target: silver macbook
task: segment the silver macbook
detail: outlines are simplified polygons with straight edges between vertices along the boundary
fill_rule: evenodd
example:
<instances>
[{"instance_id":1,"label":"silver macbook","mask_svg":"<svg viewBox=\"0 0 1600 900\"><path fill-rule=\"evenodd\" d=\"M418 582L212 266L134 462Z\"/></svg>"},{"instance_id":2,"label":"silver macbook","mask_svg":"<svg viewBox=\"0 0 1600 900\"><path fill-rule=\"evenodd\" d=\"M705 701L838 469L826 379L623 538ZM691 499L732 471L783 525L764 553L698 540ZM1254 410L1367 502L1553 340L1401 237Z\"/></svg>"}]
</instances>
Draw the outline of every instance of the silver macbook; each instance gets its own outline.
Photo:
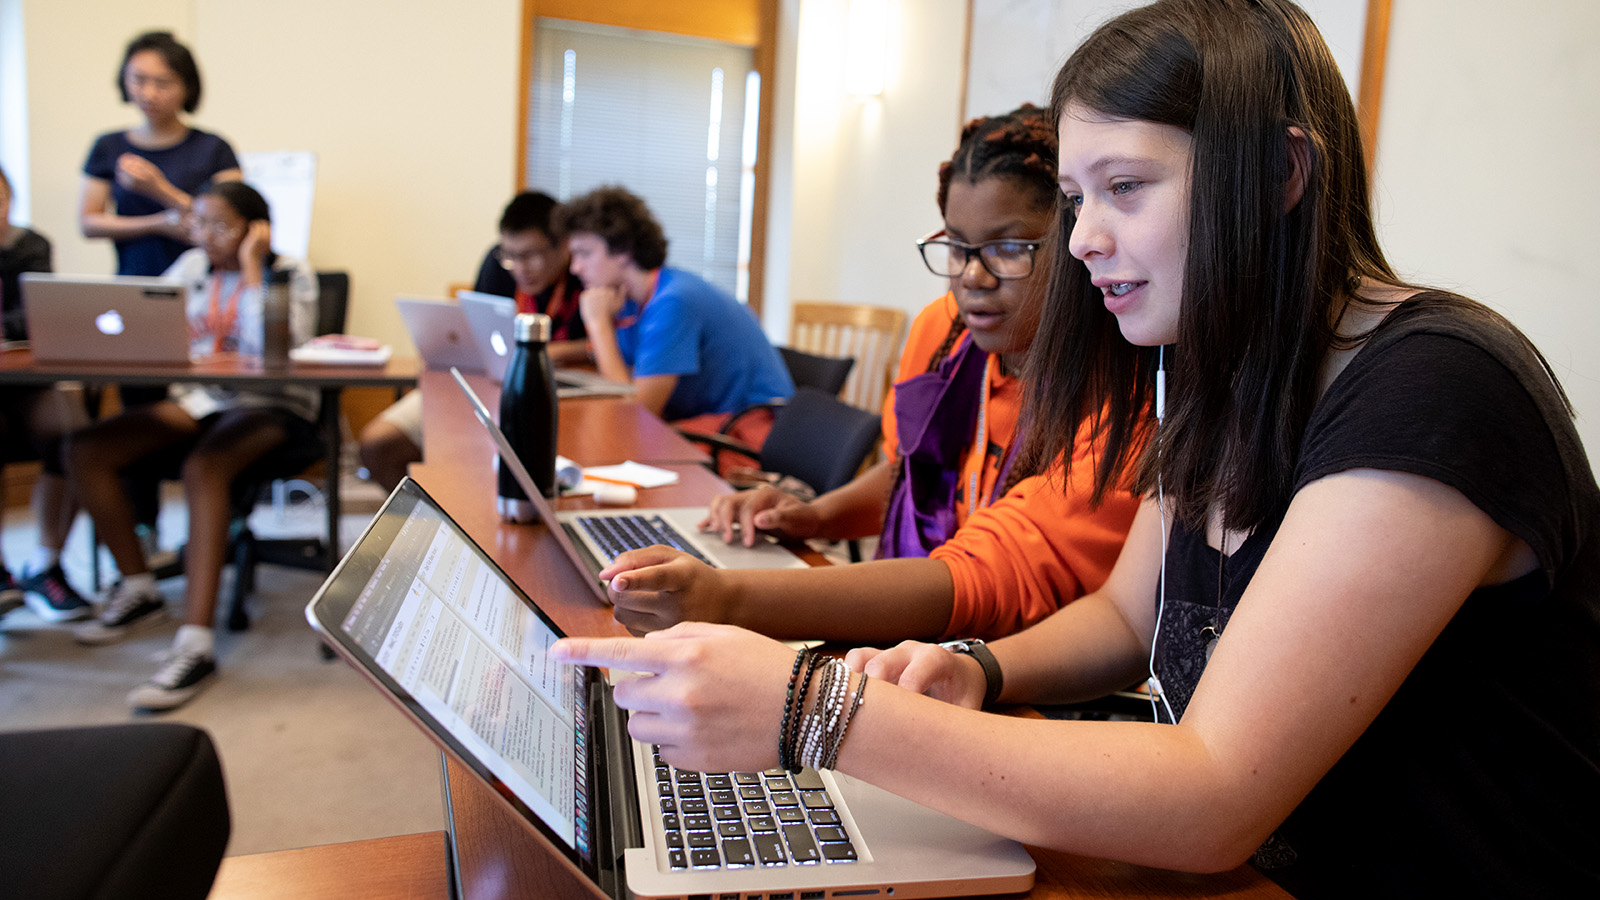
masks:
<instances>
[{"instance_id":1,"label":"silver macbook","mask_svg":"<svg viewBox=\"0 0 1600 900\"><path fill-rule=\"evenodd\" d=\"M783 546L764 538L752 547L725 543L715 536L698 533L698 522L705 517L705 507L632 508L624 510L569 510L556 512L542 495L487 408L458 370L451 373L473 407L474 414L499 449L501 464L508 465L538 516L579 571L591 574L585 579L600 602L610 604L606 583L598 579L598 573L624 550L662 544L679 548L718 568L804 568L808 564Z\"/></svg>"},{"instance_id":2,"label":"silver macbook","mask_svg":"<svg viewBox=\"0 0 1600 900\"><path fill-rule=\"evenodd\" d=\"M502 382L515 343L513 327L517 308L513 298L471 291L457 291L457 299L484 358L484 373L497 383Z\"/></svg>"},{"instance_id":3,"label":"silver macbook","mask_svg":"<svg viewBox=\"0 0 1600 900\"><path fill-rule=\"evenodd\" d=\"M496 383L502 382L514 344L514 322L517 310L515 302L512 298L472 291L458 291L457 296L484 357L484 372ZM611 381L595 373L578 369L558 368L555 372L559 397L564 399L592 396L626 396L634 393L633 386Z\"/></svg>"},{"instance_id":4,"label":"silver macbook","mask_svg":"<svg viewBox=\"0 0 1600 900\"><path fill-rule=\"evenodd\" d=\"M24 273L19 282L25 304L30 346L36 362L45 363L90 361L112 364L187 364L189 360L189 329L186 312L186 290L181 280L125 276L103 277Z\"/></svg>"},{"instance_id":5,"label":"silver macbook","mask_svg":"<svg viewBox=\"0 0 1600 900\"><path fill-rule=\"evenodd\" d=\"M817 900L824 898L914 898L1018 892L1032 887L1035 865L1022 846L834 771L711 773L682 772L660 762L652 748L631 739L599 669L555 664L547 650L563 633L416 483L405 478L305 609L311 626L548 843L609 897Z\"/></svg>"},{"instance_id":6,"label":"silver macbook","mask_svg":"<svg viewBox=\"0 0 1600 900\"><path fill-rule=\"evenodd\" d=\"M396 298L395 303L421 359L428 370L444 370L454 367L477 375L487 371L485 355L474 336L464 309L458 304L446 301L409 298Z\"/></svg>"}]
</instances>

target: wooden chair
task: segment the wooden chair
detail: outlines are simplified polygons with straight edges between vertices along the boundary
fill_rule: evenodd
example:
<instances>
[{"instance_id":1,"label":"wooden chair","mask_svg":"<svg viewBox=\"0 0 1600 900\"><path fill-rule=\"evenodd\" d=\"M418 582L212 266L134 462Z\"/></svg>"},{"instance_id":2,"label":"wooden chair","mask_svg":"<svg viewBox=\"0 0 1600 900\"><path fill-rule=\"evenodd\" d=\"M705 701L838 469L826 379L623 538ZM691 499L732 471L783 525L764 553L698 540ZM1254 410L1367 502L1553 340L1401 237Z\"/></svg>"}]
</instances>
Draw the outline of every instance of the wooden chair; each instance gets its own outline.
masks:
<instances>
[{"instance_id":1,"label":"wooden chair","mask_svg":"<svg viewBox=\"0 0 1600 900\"><path fill-rule=\"evenodd\" d=\"M857 363L846 382L841 398L852 405L875 413L881 412L885 394L893 381L907 326L907 315L903 310L876 306L827 302L803 301L793 303L789 347L819 355L854 358Z\"/></svg>"}]
</instances>

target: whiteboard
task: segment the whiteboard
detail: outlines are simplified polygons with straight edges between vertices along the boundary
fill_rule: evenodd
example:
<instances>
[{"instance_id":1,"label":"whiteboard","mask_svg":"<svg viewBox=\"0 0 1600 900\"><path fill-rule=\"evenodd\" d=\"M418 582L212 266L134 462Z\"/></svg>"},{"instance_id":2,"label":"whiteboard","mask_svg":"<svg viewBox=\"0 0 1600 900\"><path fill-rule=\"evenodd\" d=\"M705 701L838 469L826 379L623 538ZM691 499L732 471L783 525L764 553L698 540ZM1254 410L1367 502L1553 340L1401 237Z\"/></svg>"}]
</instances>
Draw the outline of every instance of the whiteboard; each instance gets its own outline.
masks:
<instances>
[{"instance_id":1,"label":"whiteboard","mask_svg":"<svg viewBox=\"0 0 1600 900\"><path fill-rule=\"evenodd\" d=\"M309 260L309 242L315 186L316 158L312 151L243 152L240 157L243 180L262 194L270 206L272 221L272 248L276 253L302 260Z\"/></svg>"},{"instance_id":2,"label":"whiteboard","mask_svg":"<svg viewBox=\"0 0 1600 900\"><path fill-rule=\"evenodd\" d=\"M1081 41L1101 23L1119 13L1144 4L1135 0L973 0L973 14L965 118L998 114L1028 102L1047 107L1050 97L1050 88L1057 70ZM1369 0L1298 0L1324 34L1354 99L1358 94Z\"/></svg>"}]
</instances>

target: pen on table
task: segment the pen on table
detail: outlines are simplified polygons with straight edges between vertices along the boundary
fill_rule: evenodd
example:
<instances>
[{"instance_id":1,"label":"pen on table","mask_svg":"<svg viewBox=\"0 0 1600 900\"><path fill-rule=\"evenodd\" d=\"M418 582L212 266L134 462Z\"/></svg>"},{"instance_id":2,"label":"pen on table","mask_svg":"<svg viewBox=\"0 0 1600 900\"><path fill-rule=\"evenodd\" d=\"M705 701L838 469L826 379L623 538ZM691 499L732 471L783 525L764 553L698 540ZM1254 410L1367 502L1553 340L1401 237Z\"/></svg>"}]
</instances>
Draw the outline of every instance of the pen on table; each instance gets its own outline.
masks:
<instances>
[{"instance_id":1,"label":"pen on table","mask_svg":"<svg viewBox=\"0 0 1600 900\"><path fill-rule=\"evenodd\" d=\"M585 473L583 477L587 480L603 483L631 487L637 489L643 489L645 486L641 484L624 480L592 475Z\"/></svg>"}]
</instances>

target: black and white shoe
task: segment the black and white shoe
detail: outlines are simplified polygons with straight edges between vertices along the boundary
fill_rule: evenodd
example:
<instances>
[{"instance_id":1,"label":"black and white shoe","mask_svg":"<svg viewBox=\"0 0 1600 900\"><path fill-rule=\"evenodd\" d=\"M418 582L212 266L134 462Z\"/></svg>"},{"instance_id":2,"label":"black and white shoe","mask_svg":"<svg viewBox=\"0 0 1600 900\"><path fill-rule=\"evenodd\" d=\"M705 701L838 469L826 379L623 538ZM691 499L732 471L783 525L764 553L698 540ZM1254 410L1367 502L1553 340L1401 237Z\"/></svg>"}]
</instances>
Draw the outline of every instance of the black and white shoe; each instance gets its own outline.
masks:
<instances>
[{"instance_id":1,"label":"black and white shoe","mask_svg":"<svg viewBox=\"0 0 1600 900\"><path fill-rule=\"evenodd\" d=\"M75 628L74 637L79 643L89 645L104 645L114 643L145 627L166 620L166 614L163 595L154 586L141 590L129 589L125 582L119 582L108 591L99 618Z\"/></svg>"},{"instance_id":2,"label":"black and white shoe","mask_svg":"<svg viewBox=\"0 0 1600 900\"><path fill-rule=\"evenodd\" d=\"M162 667L148 680L131 691L127 698L128 705L136 709L162 711L176 708L186 703L214 682L217 670L212 654L204 651L174 650L167 658Z\"/></svg>"}]
</instances>

